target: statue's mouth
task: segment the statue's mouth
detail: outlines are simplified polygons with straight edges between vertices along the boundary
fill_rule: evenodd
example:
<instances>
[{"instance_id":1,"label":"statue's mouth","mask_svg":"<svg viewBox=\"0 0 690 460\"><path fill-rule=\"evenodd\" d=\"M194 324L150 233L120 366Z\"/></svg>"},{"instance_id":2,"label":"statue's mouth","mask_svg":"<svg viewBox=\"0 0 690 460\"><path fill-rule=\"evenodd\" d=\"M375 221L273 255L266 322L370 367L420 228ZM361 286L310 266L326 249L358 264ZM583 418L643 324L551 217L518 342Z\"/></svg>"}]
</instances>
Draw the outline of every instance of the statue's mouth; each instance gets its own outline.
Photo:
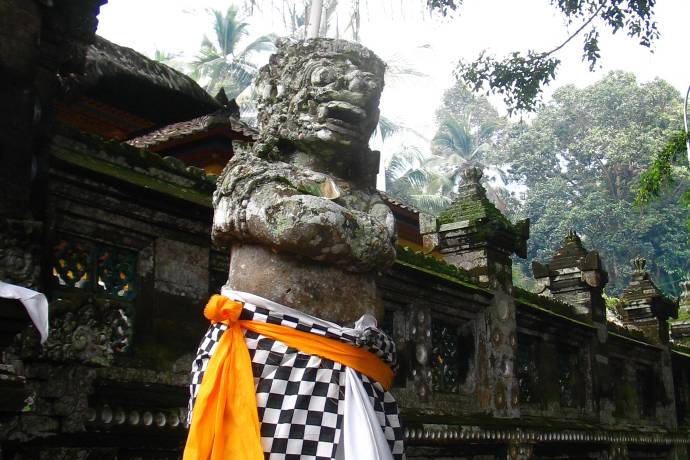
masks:
<instances>
[{"instance_id":1,"label":"statue's mouth","mask_svg":"<svg viewBox=\"0 0 690 460\"><path fill-rule=\"evenodd\" d=\"M348 102L342 101L330 101L320 105L317 114L319 121L345 128L351 130L358 131L360 126L361 122L365 120L367 115L364 109Z\"/></svg>"}]
</instances>

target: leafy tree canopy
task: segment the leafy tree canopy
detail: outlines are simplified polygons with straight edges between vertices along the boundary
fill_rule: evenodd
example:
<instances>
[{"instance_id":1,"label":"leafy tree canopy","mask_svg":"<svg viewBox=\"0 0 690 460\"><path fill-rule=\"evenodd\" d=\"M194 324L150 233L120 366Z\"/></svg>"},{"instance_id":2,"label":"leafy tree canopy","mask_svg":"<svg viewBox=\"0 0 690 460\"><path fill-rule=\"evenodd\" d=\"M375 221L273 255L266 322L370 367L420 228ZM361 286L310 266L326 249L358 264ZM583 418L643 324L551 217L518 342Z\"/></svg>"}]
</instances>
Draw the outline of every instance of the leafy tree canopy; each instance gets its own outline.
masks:
<instances>
[{"instance_id":1,"label":"leafy tree canopy","mask_svg":"<svg viewBox=\"0 0 690 460\"><path fill-rule=\"evenodd\" d=\"M684 225L687 211L675 202L690 183L688 171L679 171L675 189L640 212L634 204L640 176L670 134L679 128L681 108L680 94L670 85L661 79L639 85L631 73L612 72L598 82L581 90L569 85L556 91L551 102L539 109L532 123L521 122L513 126L501 148L492 161L506 166L510 179L525 186L522 205L515 216L532 218L529 257L546 261L559 246L567 230L572 227L581 234L588 247L600 251L610 275L609 290L618 294L624 286L631 269L629 260L639 255L646 258L660 286L672 294L689 268L690 249Z\"/></svg>"},{"instance_id":2,"label":"leafy tree canopy","mask_svg":"<svg viewBox=\"0 0 690 460\"><path fill-rule=\"evenodd\" d=\"M599 27L607 28L614 33L622 31L639 42L640 46L649 47L659 35L653 16L656 0L550 0L551 4L562 14L569 24L581 24L572 34L562 43L547 51L530 50L523 52L517 51L502 59L483 53L476 60L469 62L461 61L456 69L456 77L475 91L486 91L502 95L509 111L533 111L539 99L543 87L552 81L561 62L555 55L567 44L578 35L582 36L583 56L592 70L600 57L599 36ZM429 7L445 16L456 9L462 4L462 0L428 0Z\"/></svg>"}]
</instances>

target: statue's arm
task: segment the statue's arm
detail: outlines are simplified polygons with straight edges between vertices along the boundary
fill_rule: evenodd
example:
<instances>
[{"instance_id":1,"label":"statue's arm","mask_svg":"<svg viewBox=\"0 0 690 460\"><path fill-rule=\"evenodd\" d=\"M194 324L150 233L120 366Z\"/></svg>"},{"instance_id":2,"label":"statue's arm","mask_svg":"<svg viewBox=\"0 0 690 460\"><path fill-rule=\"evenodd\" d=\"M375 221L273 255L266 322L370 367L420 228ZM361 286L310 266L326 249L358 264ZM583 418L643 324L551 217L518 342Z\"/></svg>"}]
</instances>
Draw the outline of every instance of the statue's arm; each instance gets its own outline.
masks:
<instances>
[{"instance_id":1,"label":"statue's arm","mask_svg":"<svg viewBox=\"0 0 690 460\"><path fill-rule=\"evenodd\" d=\"M299 174L288 168L283 175L253 175L254 187L236 186L231 193L216 198L213 234L216 242L249 241L272 246L277 250L295 253L315 260L333 263L354 271L366 271L388 266L395 256L393 243L392 218L389 211L377 206L372 207L369 212L362 212L342 206L331 199L318 195L320 175Z\"/></svg>"}]
</instances>

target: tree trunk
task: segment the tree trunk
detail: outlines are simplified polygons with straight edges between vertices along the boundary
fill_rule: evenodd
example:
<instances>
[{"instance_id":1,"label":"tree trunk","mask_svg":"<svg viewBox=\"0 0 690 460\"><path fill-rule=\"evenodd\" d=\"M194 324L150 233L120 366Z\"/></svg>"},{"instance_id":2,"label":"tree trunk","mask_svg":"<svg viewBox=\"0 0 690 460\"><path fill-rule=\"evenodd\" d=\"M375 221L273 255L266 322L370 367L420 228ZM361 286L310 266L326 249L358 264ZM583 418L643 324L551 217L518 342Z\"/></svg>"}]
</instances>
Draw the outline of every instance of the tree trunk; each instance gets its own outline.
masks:
<instances>
[{"instance_id":1,"label":"tree trunk","mask_svg":"<svg viewBox=\"0 0 690 460\"><path fill-rule=\"evenodd\" d=\"M311 9L310 8L309 28L307 34L307 38L317 38L319 35L323 5L323 0L312 0Z\"/></svg>"}]
</instances>

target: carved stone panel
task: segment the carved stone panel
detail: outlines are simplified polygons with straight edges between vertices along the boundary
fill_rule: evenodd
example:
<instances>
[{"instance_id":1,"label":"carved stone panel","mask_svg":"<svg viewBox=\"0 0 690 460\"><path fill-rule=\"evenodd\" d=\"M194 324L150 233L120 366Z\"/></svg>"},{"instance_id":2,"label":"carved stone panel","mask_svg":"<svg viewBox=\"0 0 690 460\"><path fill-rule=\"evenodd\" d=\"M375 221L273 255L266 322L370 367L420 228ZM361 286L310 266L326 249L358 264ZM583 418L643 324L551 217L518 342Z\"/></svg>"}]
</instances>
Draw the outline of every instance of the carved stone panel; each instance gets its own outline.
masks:
<instances>
[{"instance_id":1,"label":"carved stone panel","mask_svg":"<svg viewBox=\"0 0 690 460\"><path fill-rule=\"evenodd\" d=\"M42 224L36 221L24 220L0 220L0 280L32 289L38 289L40 270L40 241L42 230Z\"/></svg>"},{"instance_id":2,"label":"carved stone panel","mask_svg":"<svg viewBox=\"0 0 690 460\"><path fill-rule=\"evenodd\" d=\"M475 342L474 331L470 324L460 325L454 324L438 319L432 318L431 325L431 336L432 348L431 352L432 386L434 392L455 393L460 393L474 370L475 348Z\"/></svg>"},{"instance_id":3,"label":"carved stone panel","mask_svg":"<svg viewBox=\"0 0 690 460\"><path fill-rule=\"evenodd\" d=\"M64 362L77 362L101 366L109 366L117 354L125 353L130 348L132 332L133 309L130 303L78 293L57 296L50 304L51 314L49 338L42 347L39 343L36 330L32 328L22 335L22 356Z\"/></svg>"}]
</instances>

